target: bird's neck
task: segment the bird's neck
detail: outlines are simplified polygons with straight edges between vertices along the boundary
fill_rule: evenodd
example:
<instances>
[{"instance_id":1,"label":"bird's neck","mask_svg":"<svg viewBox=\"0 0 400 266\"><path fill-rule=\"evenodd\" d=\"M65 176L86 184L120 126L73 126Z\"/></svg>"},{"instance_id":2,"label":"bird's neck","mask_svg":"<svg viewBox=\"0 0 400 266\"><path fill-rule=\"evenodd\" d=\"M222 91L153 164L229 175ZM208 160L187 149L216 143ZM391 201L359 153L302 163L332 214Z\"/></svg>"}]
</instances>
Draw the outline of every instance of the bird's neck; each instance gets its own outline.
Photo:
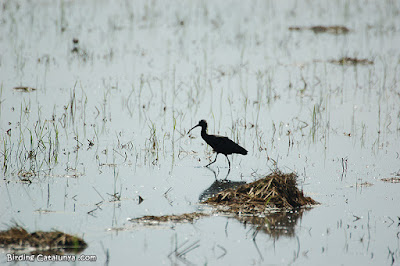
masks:
<instances>
[{"instance_id":1,"label":"bird's neck","mask_svg":"<svg viewBox=\"0 0 400 266\"><path fill-rule=\"evenodd\" d=\"M204 126L201 131L201 135L204 139L204 135L205 136L209 135L207 134L207 130Z\"/></svg>"}]
</instances>

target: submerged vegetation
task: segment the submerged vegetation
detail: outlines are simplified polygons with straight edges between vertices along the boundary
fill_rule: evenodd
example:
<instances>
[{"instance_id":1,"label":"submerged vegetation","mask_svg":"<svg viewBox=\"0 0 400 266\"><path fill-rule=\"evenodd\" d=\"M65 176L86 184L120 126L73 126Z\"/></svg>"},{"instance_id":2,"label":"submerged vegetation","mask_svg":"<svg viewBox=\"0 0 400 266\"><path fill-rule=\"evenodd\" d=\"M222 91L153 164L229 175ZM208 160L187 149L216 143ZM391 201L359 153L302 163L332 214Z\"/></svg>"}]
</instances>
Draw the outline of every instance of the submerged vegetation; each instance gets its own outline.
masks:
<instances>
[{"instance_id":1,"label":"submerged vegetation","mask_svg":"<svg viewBox=\"0 0 400 266\"><path fill-rule=\"evenodd\" d=\"M189 251L202 248L193 265L218 264L265 264L263 254L270 264L314 264L333 254L344 253L341 257L364 264L398 263L400 257L397 226L385 226L395 220L398 176L391 173L398 170L400 129L399 88L400 66L399 3L389 0L373 2L353 1L296 1L284 4L276 1L235 2L217 1L190 1L181 3L114 1L48 1L43 2L7 0L1 5L0 45L4 51L0 57L0 191L3 201L0 208L2 220L20 222L36 230L77 228L88 240L92 252L108 262L112 253L137 250L137 264L156 264L165 259L190 257ZM216 156L197 134L185 135L189 128L202 118L209 120L209 133L226 136L247 148L248 156L232 156L232 170L225 169L225 157L211 165L213 173L203 167ZM68 245L69 240L57 232L47 234L39 231L35 236ZM132 235L104 232L106 228L121 228L127 224L139 229ZM290 174L274 173L267 176L259 173L278 166ZM318 203L303 195L303 191L323 204L321 208L306 208ZM11 230L18 235L30 237L29 233L18 227ZM149 225L171 225L170 230L155 230ZM260 250L255 242L258 231L267 233L259 243ZM117 254L111 264L127 264ZM287 242L274 241L281 235L291 237ZM197 224L175 226L181 222ZM161 249L152 247L156 240ZM242 254L235 252L239 244ZM348 261L333 261L338 265Z\"/></svg>"}]
</instances>

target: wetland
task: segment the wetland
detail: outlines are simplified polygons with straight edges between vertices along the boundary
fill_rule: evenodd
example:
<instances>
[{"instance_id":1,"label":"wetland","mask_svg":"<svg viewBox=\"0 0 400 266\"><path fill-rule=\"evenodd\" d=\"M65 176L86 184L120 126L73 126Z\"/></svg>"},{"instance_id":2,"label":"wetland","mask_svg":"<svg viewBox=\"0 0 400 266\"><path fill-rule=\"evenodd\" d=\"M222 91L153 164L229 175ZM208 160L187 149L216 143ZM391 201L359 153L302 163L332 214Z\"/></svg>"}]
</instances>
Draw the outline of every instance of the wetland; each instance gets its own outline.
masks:
<instances>
[{"instance_id":1,"label":"wetland","mask_svg":"<svg viewBox=\"0 0 400 266\"><path fill-rule=\"evenodd\" d=\"M0 7L0 220L0 234L7 237L0 244L0 263L6 263L9 257L40 255L77 255L75 264L87 264L94 259L98 264L119 265L134 262L140 265L288 265L396 265L400 263L400 88L400 2L391 0L375 1L173 1L72 1L62 0L18 1L4 0ZM248 151L247 155L229 155L231 169L223 155L207 168L216 156L202 138L199 130L187 131L203 119L208 121L208 133L228 137ZM229 198L242 188L249 188L242 197L247 203L233 205L234 215L204 202ZM303 209L277 196L299 194L309 203L319 203ZM256 194L271 208L255 211L252 206ZM265 193L257 194L248 185L259 184ZM276 173L289 178L262 181ZM39 244L47 238L55 241L56 250L48 248L54 244ZM11 238L25 244L19 247L10 244ZM268 184L276 184L277 188L271 192ZM9 237L11 231L24 238Z\"/></svg>"}]
</instances>

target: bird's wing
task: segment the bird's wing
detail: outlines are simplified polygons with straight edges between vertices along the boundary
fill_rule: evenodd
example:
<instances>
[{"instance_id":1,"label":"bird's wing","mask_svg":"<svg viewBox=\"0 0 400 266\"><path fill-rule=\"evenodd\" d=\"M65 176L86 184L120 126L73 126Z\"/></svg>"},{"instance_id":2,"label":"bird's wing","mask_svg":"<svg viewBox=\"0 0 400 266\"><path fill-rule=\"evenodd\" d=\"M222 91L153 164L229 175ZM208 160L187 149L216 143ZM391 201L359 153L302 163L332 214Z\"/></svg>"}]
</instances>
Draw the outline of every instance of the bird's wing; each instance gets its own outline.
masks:
<instances>
[{"instance_id":1,"label":"bird's wing","mask_svg":"<svg viewBox=\"0 0 400 266\"><path fill-rule=\"evenodd\" d=\"M227 137L220 136L216 136L219 140L216 148L213 149L218 149L220 153L226 154L230 154L235 153L246 155L248 153L247 150L242 147L238 144L233 141Z\"/></svg>"},{"instance_id":2,"label":"bird's wing","mask_svg":"<svg viewBox=\"0 0 400 266\"><path fill-rule=\"evenodd\" d=\"M231 153L231 151L237 144L235 143L227 137L211 135L210 140L208 144L214 149L214 151L221 153Z\"/></svg>"},{"instance_id":3,"label":"bird's wing","mask_svg":"<svg viewBox=\"0 0 400 266\"><path fill-rule=\"evenodd\" d=\"M209 134L207 143L217 152L221 152L221 150L226 144L228 139L229 138L215 135L210 135Z\"/></svg>"}]
</instances>

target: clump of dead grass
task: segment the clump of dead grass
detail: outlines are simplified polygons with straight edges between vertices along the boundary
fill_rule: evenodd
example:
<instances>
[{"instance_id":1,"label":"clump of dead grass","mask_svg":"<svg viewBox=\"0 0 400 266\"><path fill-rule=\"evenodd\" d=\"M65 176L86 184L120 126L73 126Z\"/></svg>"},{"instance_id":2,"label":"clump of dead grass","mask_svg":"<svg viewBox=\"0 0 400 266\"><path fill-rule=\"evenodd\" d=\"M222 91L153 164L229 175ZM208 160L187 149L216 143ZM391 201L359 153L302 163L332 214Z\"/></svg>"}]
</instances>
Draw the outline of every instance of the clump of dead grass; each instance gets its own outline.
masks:
<instances>
[{"instance_id":1,"label":"clump of dead grass","mask_svg":"<svg viewBox=\"0 0 400 266\"><path fill-rule=\"evenodd\" d=\"M338 60L329 60L330 63L341 65L370 65L374 63L374 62L367 59L363 59L348 57L343 57Z\"/></svg>"},{"instance_id":2,"label":"clump of dead grass","mask_svg":"<svg viewBox=\"0 0 400 266\"><path fill-rule=\"evenodd\" d=\"M222 207L222 210L233 213L237 213L260 214L275 208L283 209L281 208L289 209L319 204L310 197L305 197L302 191L297 188L297 177L295 173L285 174L277 171L261 179L254 182L242 185L235 189L227 189L201 203Z\"/></svg>"},{"instance_id":3,"label":"clump of dead grass","mask_svg":"<svg viewBox=\"0 0 400 266\"><path fill-rule=\"evenodd\" d=\"M384 182L393 183L400 183L400 177L392 177L390 178L384 178L380 179Z\"/></svg>"},{"instance_id":4,"label":"clump of dead grass","mask_svg":"<svg viewBox=\"0 0 400 266\"><path fill-rule=\"evenodd\" d=\"M319 26L305 27L289 27L289 30L294 31L299 31L310 30L314 32L315 34L324 33L335 34L337 35L342 34L346 34L350 32L350 29L344 26L337 25L331 26L323 26L317 25Z\"/></svg>"},{"instance_id":5,"label":"clump of dead grass","mask_svg":"<svg viewBox=\"0 0 400 266\"><path fill-rule=\"evenodd\" d=\"M19 87L14 87L14 90L18 91L27 92L31 92L36 90L36 88L24 86L17 86Z\"/></svg>"},{"instance_id":6,"label":"clump of dead grass","mask_svg":"<svg viewBox=\"0 0 400 266\"><path fill-rule=\"evenodd\" d=\"M73 251L79 252L85 249L87 246L86 242L82 239L78 237L67 234L59 231L47 232L39 231L32 233L27 232L25 229L19 226L15 226L5 231L0 231L0 248L9 248L15 250L19 250L27 248L33 248L39 250L44 250Z\"/></svg>"},{"instance_id":7,"label":"clump of dead grass","mask_svg":"<svg viewBox=\"0 0 400 266\"><path fill-rule=\"evenodd\" d=\"M194 213L186 213L178 215L174 215L154 216L144 216L142 217L129 219L129 221L142 224L145 225L158 225L161 223L192 223L196 220L204 216L209 216L208 214L196 212L192 212Z\"/></svg>"}]
</instances>

